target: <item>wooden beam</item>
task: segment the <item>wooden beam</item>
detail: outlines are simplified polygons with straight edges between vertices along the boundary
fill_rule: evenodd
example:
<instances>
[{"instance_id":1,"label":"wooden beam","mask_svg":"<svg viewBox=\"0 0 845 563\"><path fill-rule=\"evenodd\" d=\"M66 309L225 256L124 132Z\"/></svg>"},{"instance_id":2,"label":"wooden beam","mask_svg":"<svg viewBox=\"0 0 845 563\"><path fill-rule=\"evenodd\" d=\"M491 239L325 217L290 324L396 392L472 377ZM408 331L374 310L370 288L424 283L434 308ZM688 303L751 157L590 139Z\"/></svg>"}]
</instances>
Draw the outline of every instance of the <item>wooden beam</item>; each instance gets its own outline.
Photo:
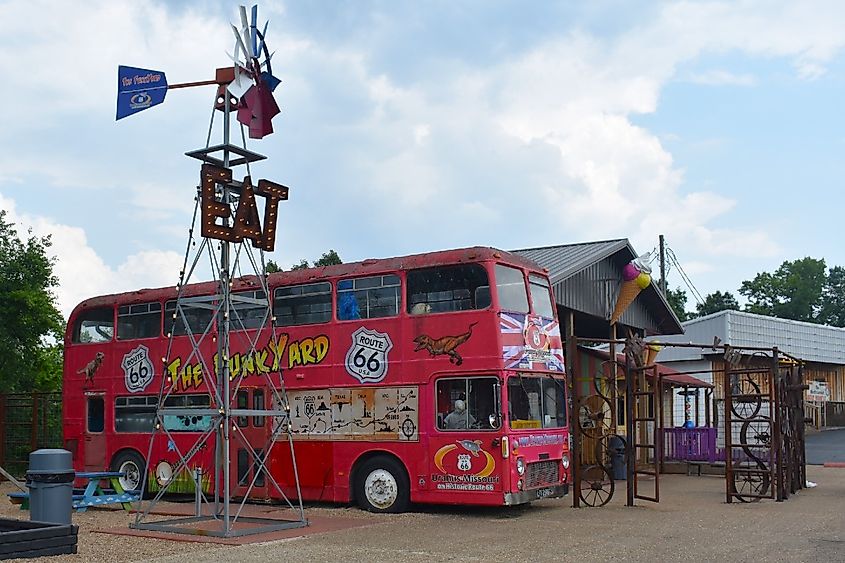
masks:
<instances>
[{"instance_id":1,"label":"wooden beam","mask_svg":"<svg viewBox=\"0 0 845 563\"><path fill-rule=\"evenodd\" d=\"M10 474L0 465L0 474L12 483L17 488L24 492L29 492L25 485L16 479Z\"/></svg>"}]
</instances>

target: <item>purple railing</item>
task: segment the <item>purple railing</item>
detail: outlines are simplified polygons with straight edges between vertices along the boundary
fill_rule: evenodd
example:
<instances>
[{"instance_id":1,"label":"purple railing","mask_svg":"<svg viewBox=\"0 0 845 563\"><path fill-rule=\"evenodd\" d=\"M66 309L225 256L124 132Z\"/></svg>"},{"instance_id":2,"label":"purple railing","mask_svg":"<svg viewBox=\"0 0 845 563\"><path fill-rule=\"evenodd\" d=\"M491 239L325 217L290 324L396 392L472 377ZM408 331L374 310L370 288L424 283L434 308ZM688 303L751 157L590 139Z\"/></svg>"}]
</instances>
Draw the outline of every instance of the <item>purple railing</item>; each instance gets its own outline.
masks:
<instances>
[{"instance_id":1,"label":"purple railing","mask_svg":"<svg viewBox=\"0 0 845 563\"><path fill-rule=\"evenodd\" d=\"M717 460L716 441L717 430L714 428L703 427L699 428L673 428L663 429L663 461L703 461L712 463Z\"/></svg>"}]
</instances>

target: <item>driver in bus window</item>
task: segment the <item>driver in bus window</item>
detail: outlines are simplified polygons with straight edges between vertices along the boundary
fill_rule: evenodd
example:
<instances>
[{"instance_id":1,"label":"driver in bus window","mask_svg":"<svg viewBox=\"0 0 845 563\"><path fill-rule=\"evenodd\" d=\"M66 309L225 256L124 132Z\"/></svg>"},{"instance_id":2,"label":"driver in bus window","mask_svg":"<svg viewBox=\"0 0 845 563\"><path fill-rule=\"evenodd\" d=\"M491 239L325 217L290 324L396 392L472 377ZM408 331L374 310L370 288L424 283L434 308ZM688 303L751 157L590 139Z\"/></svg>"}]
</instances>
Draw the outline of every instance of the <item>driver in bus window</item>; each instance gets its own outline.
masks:
<instances>
[{"instance_id":1,"label":"driver in bus window","mask_svg":"<svg viewBox=\"0 0 845 563\"><path fill-rule=\"evenodd\" d=\"M448 429L465 429L474 426L476 422L475 418L470 413L466 412L466 405L464 401L460 399L457 399L454 404L454 410L447 415L444 420L445 427Z\"/></svg>"}]
</instances>

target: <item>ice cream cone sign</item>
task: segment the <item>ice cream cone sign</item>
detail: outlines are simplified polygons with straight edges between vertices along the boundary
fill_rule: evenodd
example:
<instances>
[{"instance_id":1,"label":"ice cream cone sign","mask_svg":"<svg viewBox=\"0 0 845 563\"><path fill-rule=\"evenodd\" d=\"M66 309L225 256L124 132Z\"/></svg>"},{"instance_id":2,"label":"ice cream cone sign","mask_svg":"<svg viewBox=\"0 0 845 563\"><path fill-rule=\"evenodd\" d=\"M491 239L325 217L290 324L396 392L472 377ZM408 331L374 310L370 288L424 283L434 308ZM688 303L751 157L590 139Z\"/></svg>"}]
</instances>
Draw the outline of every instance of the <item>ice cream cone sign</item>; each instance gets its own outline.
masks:
<instances>
[{"instance_id":1,"label":"ice cream cone sign","mask_svg":"<svg viewBox=\"0 0 845 563\"><path fill-rule=\"evenodd\" d=\"M660 351L664 347L657 343L653 342L646 345L645 356L645 365L649 366L653 365L656 361L657 356Z\"/></svg>"},{"instance_id":2,"label":"ice cream cone sign","mask_svg":"<svg viewBox=\"0 0 845 563\"><path fill-rule=\"evenodd\" d=\"M628 263L623 269L622 275L623 279L613 312L610 319L611 324L616 323L643 289L647 288L651 282L651 268L647 265L648 253Z\"/></svg>"}]
</instances>

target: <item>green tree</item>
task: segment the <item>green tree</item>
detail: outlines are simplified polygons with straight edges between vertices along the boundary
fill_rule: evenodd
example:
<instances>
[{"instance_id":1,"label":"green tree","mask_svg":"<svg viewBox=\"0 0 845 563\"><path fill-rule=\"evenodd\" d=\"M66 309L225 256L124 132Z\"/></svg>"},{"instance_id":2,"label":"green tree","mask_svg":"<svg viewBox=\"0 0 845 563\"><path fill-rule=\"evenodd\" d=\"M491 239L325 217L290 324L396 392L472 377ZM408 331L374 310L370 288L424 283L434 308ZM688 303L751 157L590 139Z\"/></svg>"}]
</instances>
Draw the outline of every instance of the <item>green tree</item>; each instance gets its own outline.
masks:
<instances>
[{"instance_id":1,"label":"green tree","mask_svg":"<svg viewBox=\"0 0 845 563\"><path fill-rule=\"evenodd\" d=\"M820 316L820 320L826 324L839 327L845 327L845 268L837 266L829 269L827 279L823 291L823 298Z\"/></svg>"},{"instance_id":2,"label":"green tree","mask_svg":"<svg viewBox=\"0 0 845 563\"><path fill-rule=\"evenodd\" d=\"M820 316L823 308L823 293L827 280L825 260L808 257L792 261L786 261L773 273L758 273L753 280L743 282L739 292L749 300L745 310L752 313L808 322L823 322Z\"/></svg>"},{"instance_id":3,"label":"green tree","mask_svg":"<svg viewBox=\"0 0 845 563\"><path fill-rule=\"evenodd\" d=\"M43 390L58 390L61 384L62 364L61 344L64 324L63 318L55 305L55 297L52 292L59 282L53 273L53 261L46 255L51 242L49 237L38 238L29 233L27 239L22 241L14 225L6 221L6 212L0 209L0 392Z\"/></svg>"},{"instance_id":4,"label":"green tree","mask_svg":"<svg viewBox=\"0 0 845 563\"><path fill-rule=\"evenodd\" d=\"M296 264L291 267L291 271L306 269L310 267L309 263L306 259L302 259L298 264Z\"/></svg>"},{"instance_id":5,"label":"green tree","mask_svg":"<svg viewBox=\"0 0 845 563\"><path fill-rule=\"evenodd\" d=\"M334 265L342 264L343 263L341 259L335 250L332 249L322 255L319 259L314 262L314 266L316 267Z\"/></svg>"},{"instance_id":6,"label":"green tree","mask_svg":"<svg viewBox=\"0 0 845 563\"><path fill-rule=\"evenodd\" d=\"M709 294L704 298L704 302L696 305L697 311L697 316L703 316L726 310L739 310L740 306L735 297L729 292L716 291L716 292Z\"/></svg>"},{"instance_id":7,"label":"green tree","mask_svg":"<svg viewBox=\"0 0 845 563\"><path fill-rule=\"evenodd\" d=\"M690 317L685 308L687 300L688 299L685 291L679 287L674 290L667 288L666 298L679 320L683 322L684 321L689 320Z\"/></svg>"},{"instance_id":8,"label":"green tree","mask_svg":"<svg viewBox=\"0 0 845 563\"><path fill-rule=\"evenodd\" d=\"M343 263L337 252L332 249L327 252L323 253L321 257L313 262L313 266L305 259L301 259L299 263L293 265L290 270L291 271L306 269L312 267L318 267L341 264ZM273 273L283 271L274 260L268 260L266 267L266 271L269 273Z\"/></svg>"}]
</instances>

